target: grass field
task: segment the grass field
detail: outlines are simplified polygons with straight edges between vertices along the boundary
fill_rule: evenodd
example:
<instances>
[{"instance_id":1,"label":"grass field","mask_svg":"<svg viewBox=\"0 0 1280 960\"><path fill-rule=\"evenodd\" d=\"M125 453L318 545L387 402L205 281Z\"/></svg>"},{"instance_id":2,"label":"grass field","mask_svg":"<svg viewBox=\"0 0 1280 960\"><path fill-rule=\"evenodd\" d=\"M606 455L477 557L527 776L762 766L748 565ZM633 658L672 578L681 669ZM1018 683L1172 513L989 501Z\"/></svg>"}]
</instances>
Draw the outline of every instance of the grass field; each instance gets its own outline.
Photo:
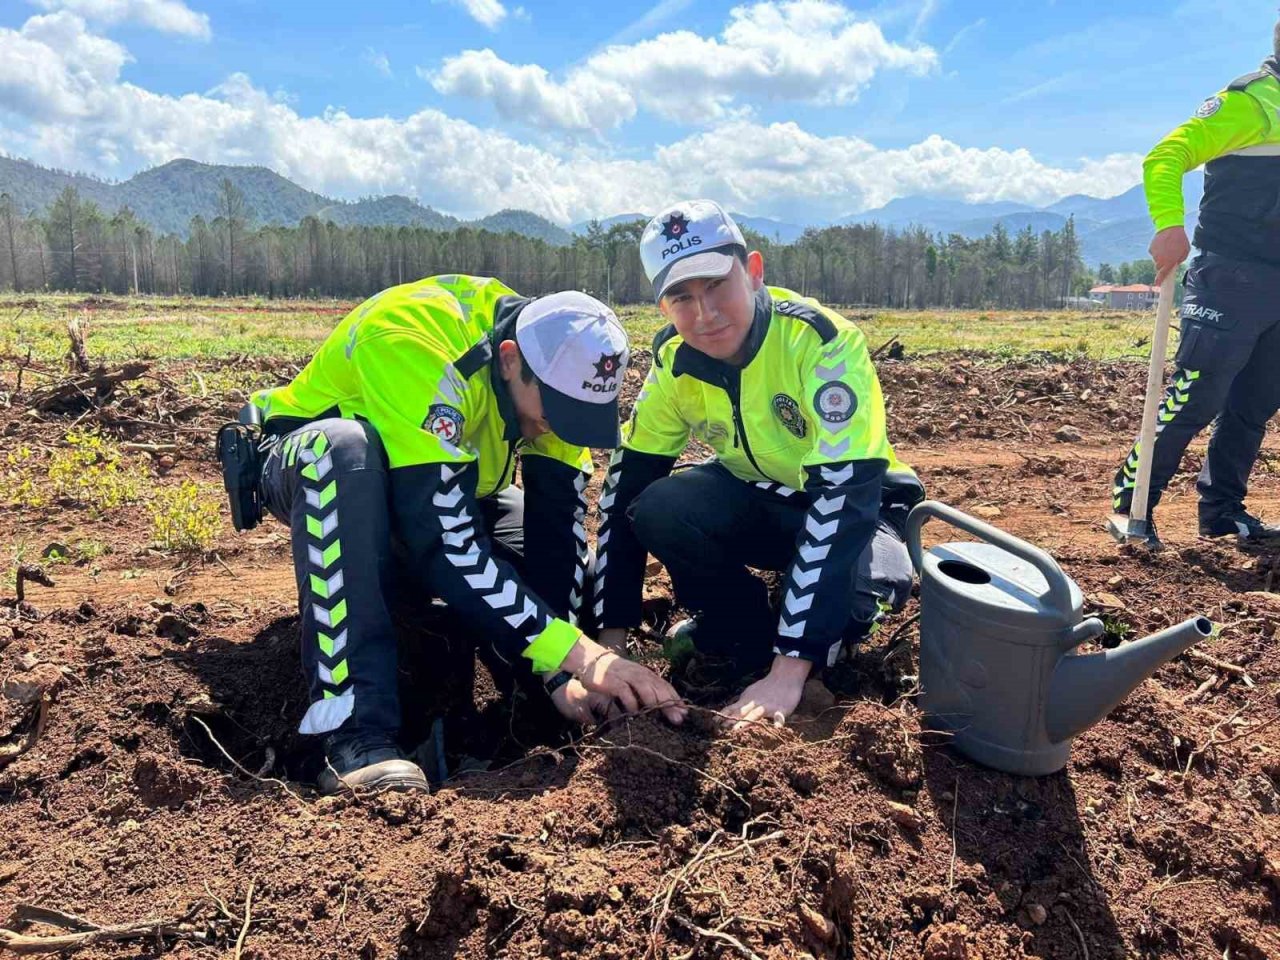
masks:
<instances>
[{"instance_id":1,"label":"grass field","mask_svg":"<svg viewBox=\"0 0 1280 960\"><path fill-rule=\"evenodd\" d=\"M256 299L134 298L86 298L76 295L0 296L0 353L24 355L29 345L37 359L54 360L66 352L66 321L83 312L90 317L89 354L102 360L304 356L312 350L354 304L342 301L273 301ZM910 356L953 351L981 351L1006 359L1041 351L1062 355L1085 355L1099 359L1145 356L1153 318L1151 313L970 311L873 312L854 308L842 311L859 323L873 349L896 335ZM656 307L629 305L617 309L636 346L647 346L663 323Z\"/></svg>"}]
</instances>

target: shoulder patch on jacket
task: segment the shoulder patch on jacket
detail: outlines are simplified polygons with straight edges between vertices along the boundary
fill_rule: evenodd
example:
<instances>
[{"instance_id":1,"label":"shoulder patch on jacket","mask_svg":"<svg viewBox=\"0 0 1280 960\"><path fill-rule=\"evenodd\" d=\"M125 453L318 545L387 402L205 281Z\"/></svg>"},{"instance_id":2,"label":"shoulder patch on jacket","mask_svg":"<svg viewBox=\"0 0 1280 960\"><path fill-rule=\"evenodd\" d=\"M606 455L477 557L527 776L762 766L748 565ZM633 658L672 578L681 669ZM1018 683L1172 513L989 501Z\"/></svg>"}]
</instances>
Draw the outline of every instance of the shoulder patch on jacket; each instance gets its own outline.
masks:
<instances>
[{"instance_id":1,"label":"shoulder patch on jacket","mask_svg":"<svg viewBox=\"0 0 1280 960\"><path fill-rule=\"evenodd\" d=\"M1201 119L1206 119L1216 114L1222 107L1224 100L1221 95L1215 95L1205 100L1196 110L1194 116Z\"/></svg>"},{"instance_id":2,"label":"shoulder patch on jacket","mask_svg":"<svg viewBox=\"0 0 1280 960\"><path fill-rule=\"evenodd\" d=\"M1271 75L1267 70L1260 70L1255 72L1238 77L1229 84L1227 89L1231 91L1243 91L1253 83L1263 79Z\"/></svg>"},{"instance_id":3,"label":"shoulder patch on jacket","mask_svg":"<svg viewBox=\"0 0 1280 960\"><path fill-rule=\"evenodd\" d=\"M774 304L774 310L781 314L799 319L811 326L819 335L823 343L829 342L837 336L837 329L833 321L820 310L802 302L791 300L783 300Z\"/></svg>"},{"instance_id":4,"label":"shoulder patch on jacket","mask_svg":"<svg viewBox=\"0 0 1280 960\"><path fill-rule=\"evenodd\" d=\"M462 377L468 379L487 366L492 357L493 349L490 339L486 338L477 343L472 347L455 362L454 367Z\"/></svg>"},{"instance_id":5,"label":"shoulder patch on jacket","mask_svg":"<svg viewBox=\"0 0 1280 960\"><path fill-rule=\"evenodd\" d=\"M663 346L670 340L678 334L673 324L669 324L657 332L652 343L652 363L658 367L663 367L660 357L660 353Z\"/></svg>"}]
</instances>

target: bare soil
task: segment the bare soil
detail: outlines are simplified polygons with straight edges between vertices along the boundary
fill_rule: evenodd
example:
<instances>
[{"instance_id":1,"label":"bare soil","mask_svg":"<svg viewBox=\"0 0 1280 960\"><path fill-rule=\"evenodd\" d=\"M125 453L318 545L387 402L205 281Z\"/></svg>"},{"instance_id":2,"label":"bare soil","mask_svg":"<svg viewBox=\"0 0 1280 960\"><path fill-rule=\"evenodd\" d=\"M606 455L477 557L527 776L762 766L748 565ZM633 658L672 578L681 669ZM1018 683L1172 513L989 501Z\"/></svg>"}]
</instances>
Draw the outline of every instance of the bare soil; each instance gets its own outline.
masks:
<instances>
[{"instance_id":1,"label":"bare soil","mask_svg":"<svg viewBox=\"0 0 1280 960\"><path fill-rule=\"evenodd\" d=\"M1145 370L1136 364L935 360L882 363L892 437L935 497L973 511L1051 551L1087 594L1087 610L1107 617L1110 645L1201 613L1224 625L1200 650L1237 671L1184 655L1162 668L1106 720L1079 737L1065 772L1030 780L975 767L924 728L915 704L915 602L808 694L792 726L732 737L714 732L702 711L681 730L644 716L573 737L527 697L504 702L482 669L474 688L460 691L418 665L462 641L439 613L413 618L403 629L406 730L417 739L443 711L450 764L489 769L457 775L431 796L316 797L316 744L294 733L305 706L287 531L270 520L248 534L223 533L212 555L183 560L151 549L145 508L124 506L98 518L72 505L0 513L0 543L105 541L111 553L48 569L56 586L27 585L24 605L6 589L0 615L0 926L38 937L66 933L30 919L35 904L103 925L185 919L120 942L91 941L80 957L384 957L965 958L1280 957L1280 887L1280 594L1271 593L1280 554L1196 539L1193 474L1176 482L1159 514L1168 549L1157 556L1118 547L1104 533L1111 473L1136 429ZM176 389L190 365L176 364L75 408L33 415L20 392L0 412L5 448L55 446L72 423L95 423L124 441L177 446L150 458L156 485L188 477L218 487L211 431L241 398L186 397ZM647 587L649 628L632 636L637 654L660 663L652 637L676 615L666 578L655 569ZM700 706L714 709L732 692L727 679L699 663L674 678ZM1280 518L1274 445L1256 468L1251 505ZM295 365L266 364L285 378ZM0 379L14 388L12 361ZM953 538L935 523L928 536Z\"/></svg>"}]
</instances>

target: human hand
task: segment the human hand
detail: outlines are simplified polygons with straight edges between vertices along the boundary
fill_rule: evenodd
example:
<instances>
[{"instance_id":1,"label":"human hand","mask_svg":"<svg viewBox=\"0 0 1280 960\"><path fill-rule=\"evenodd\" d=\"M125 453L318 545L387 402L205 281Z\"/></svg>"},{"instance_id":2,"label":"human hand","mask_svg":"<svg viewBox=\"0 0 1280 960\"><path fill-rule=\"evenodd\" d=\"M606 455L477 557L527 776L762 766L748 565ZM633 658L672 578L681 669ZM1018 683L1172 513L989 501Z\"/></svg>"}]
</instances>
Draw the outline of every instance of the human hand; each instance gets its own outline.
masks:
<instances>
[{"instance_id":1,"label":"human hand","mask_svg":"<svg viewBox=\"0 0 1280 960\"><path fill-rule=\"evenodd\" d=\"M574 678L562 684L551 693L552 702L562 717L581 725L586 725L606 721L622 714L614 698L606 694L593 692L586 689L578 679Z\"/></svg>"},{"instance_id":2,"label":"human hand","mask_svg":"<svg viewBox=\"0 0 1280 960\"><path fill-rule=\"evenodd\" d=\"M1162 230L1155 234L1150 246L1149 250L1156 267L1156 286L1161 285L1166 277L1185 261L1189 254L1191 247L1184 226L1176 225Z\"/></svg>"},{"instance_id":3,"label":"human hand","mask_svg":"<svg viewBox=\"0 0 1280 960\"><path fill-rule=\"evenodd\" d=\"M561 668L570 671L587 690L614 698L626 713L636 713L648 708L659 707L668 721L674 724L682 723L687 714L687 709L674 689L669 683L647 668L623 657L582 635L561 663Z\"/></svg>"},{"instance_id":4,"label":"human hand","mask_svg":"<svg viewBox=\"0 0 1280 960\"><path fill-rule=\"evenodd\" d=\"M802 697L805 681L813 666L811 662L803 659L777 655L768 675L746 688L736 701L720 711L720 726L737 731L762 721L781 727L798 706Z\"/></svg>"}]
</instances>

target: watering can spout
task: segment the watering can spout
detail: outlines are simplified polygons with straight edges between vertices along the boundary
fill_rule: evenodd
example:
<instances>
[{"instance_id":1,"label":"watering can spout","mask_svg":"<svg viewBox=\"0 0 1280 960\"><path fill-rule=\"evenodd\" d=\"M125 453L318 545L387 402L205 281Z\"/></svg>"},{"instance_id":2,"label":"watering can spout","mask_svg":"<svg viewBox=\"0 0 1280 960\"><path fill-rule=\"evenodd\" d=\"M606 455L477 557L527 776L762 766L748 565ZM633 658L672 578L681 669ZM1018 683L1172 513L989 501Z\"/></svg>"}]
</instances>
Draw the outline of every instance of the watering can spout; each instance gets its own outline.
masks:
<instances>
[{"instance_id":1,"label":"watering can spout","mask_svg":"<svg viewBox=\"0 0 1280 960\"><path fill-rule=\"evenodd\" d=\"M1063 657L1053 671L1045 728L1052 742L1064 741L1099 721L1117 705L1136 687L1166 662L1212 633L1212 623L1204 617L1195 617L1151 636L1098 653Z\"/></svg>"}]
</instances>

